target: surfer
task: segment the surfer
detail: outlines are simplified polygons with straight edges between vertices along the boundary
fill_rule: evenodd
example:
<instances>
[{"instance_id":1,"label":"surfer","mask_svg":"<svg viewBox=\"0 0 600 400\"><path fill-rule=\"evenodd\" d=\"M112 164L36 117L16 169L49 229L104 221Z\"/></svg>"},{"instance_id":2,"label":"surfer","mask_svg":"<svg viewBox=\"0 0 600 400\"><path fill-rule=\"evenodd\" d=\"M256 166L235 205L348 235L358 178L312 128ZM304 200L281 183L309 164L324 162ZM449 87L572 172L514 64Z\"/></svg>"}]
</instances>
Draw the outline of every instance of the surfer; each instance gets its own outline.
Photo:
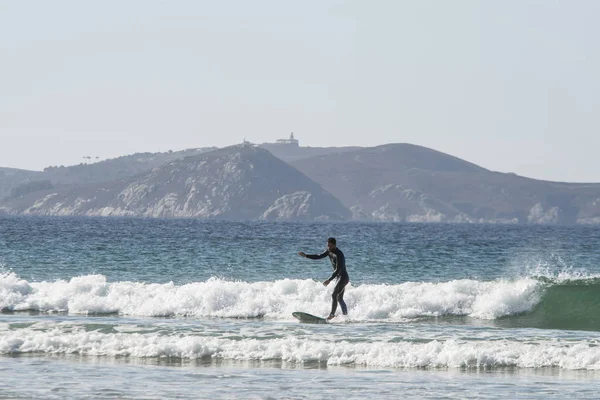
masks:
<instances>
[{"instance_id":1,"label":"surfer","mask_svg":"<svg viewBox=\"0 0 600 400\"><path fill-rule=\"evenodd\" d=\"M321 259L329 256L330 261L334 270L330 278L323 282L323 286L328 286L333 279L338 279L332 295L332 303L331 312L327 319L330 320L335 317L338 302L339 302L343 315L347 315L347 308L343 298L345 287L349 282L349 276L346 269L345 258L343 253L336 245L336 239L332 237L327 239L327 250L321 254L306 254L302 252L297 253L301 256L310 259Z\"/></svg>"}]
</instances>

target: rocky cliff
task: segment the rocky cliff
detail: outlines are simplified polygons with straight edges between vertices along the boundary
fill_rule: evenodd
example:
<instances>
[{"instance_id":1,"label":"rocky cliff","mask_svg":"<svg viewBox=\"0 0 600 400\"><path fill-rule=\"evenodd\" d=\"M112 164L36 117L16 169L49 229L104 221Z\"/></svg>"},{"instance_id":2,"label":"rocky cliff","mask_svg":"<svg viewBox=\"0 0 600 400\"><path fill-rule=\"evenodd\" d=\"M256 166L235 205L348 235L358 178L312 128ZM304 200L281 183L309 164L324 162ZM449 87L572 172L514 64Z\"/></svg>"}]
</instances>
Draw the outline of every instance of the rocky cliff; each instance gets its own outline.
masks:
<instances>
[{"instance_id":1,"label":"rocky cliff","mask_svg":"<svg viewBox=\"0 0 600 400\"><path fill-rule=\"evenodd\" d=\"M600 224L600 184L567 183L540 181L511 174L494 172L435 150L408 144L391 144L369 148L318 149L327 152L314 157L302 158L289 164L259 146L247 144L209 151L193 149L182 152L158 154L143 153L96 164L54 169L38 172L0 168L0 183L7 182L12 186L9 191L3 187L4 199L0 200L0 214L178 217L230 219L311 220L319 219L415 222L514 223L533 224Z\"/></svg>"},{"instance_id":2,"label":"rocky cliff","mask_svg":"<svg viewBox=\"0 0 600 400\"><path fill-rule=\"evenodd\" d=\"M583 184L540 181L509 174L490 171L452 156L423 147L407 144L390 144L341 154L334 154L295 161L292 165L325 188L352 210L354 219L390 221L518 223L555 224L600 223L600 184Z\"/></svg>"},{"instance_id":3,"label":"rocky cliff","mask_svg":"<svg viewBox=\"0 0 600 400\"><path fill-rule=\"evenodd\" d=\"M6 214L53 215L180 217L234 219L286 219L301 220L332 219L339 220L348 219L351 214L338 200L300 172L263 149L249 145L238 145L175 160L131 178L114 182L58 187L6 199L0 208Z\"/></svg>"}]
</instances>

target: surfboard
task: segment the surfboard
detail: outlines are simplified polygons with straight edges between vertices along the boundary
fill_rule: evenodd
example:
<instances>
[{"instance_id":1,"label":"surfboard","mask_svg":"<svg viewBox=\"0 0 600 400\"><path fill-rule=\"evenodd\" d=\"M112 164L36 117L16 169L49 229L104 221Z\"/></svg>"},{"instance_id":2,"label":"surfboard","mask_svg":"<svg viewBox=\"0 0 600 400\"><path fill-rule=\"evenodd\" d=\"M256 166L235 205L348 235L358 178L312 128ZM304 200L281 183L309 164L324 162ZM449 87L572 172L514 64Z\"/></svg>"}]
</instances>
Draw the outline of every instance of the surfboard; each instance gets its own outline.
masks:
<instances>
[{"instance_id":1,"label":"surfboard","mask_svg":"<svg viewBox=\"0 0 600 400\"><path fill-rule=\"evenodd\" d=\"M324 324L328 323L326 319L306 313L302 312L293 312L292 315L301 322L307 323Z\"/></svg>"}]
</instances>

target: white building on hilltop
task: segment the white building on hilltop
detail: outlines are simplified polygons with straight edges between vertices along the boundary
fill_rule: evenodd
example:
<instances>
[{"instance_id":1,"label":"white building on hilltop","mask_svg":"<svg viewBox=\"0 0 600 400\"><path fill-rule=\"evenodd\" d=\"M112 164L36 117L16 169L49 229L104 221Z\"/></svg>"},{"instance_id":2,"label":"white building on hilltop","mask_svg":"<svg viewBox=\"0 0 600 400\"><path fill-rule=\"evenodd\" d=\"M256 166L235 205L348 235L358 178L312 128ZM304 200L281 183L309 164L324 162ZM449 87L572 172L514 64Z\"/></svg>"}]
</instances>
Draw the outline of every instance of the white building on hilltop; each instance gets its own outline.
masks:
<instances>
[{"instance_id":1,"label":"white building on hilltop","mask_svg":"<svg viewBox=\"0 0 600 400\"><path fill-rule=\"evenodd\" d=\"M291 132L289 139L278 139L275 144L282 145L290 145L298 148L299 144L298 140L294 138L294 134L295 133Z\"/></svg>"}]
</instances>

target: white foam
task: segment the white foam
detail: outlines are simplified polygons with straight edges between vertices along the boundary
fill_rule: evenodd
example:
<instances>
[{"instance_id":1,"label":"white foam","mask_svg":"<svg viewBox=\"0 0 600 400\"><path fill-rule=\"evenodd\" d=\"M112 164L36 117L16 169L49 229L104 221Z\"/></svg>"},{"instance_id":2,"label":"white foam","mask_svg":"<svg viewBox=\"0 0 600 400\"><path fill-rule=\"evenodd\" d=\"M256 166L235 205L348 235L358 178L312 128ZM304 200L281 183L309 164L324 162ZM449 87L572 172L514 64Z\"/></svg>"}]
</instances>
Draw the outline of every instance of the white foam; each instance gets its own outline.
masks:
<instances>
[{"instance_id":1,"label":"white foam","mask_svg":"<svg viewBox=\"0 0 600 400\"><path fill-rule=\"evenodd\" d=\"M13 273L0 274L0 307L6 310L17 311L32 310L46 312L66 312L74 314L98 314L113 313L136 316L187 316L248 318L259 317L290 320L292 312L301 310L318 315L328 315L331 304L331 289L314 280L282 280L271 282L252 282L230 281L213 278L203 282L196 282L183 285L133 282L107 282L103 275L89 275L51 282L28 282L19 278ZM531 310L540 300L542 288L536 279L523 278L512 281L501 280L488 282L472 280L457 280L439 283L411 282L394 285L349 285L346 290L345 298L352 320L399 320L427 316L462 315L485 319L490 319Z\"/></svg>"},{"instance_id":2,"label":"white foam","mask_svg":"<svg viewBox=\"0 0 600 400\"><path fill-rule=\"evenodd\" d=\"M577 342L554 340L537 340L534 344L507 340L486 341L444 340L433 340L426 343L405 341L392 342L382 339L363 342L354 342L327 340L314 340L296 337L257 339L250 338L237 340L219 337L206 337L191 335L147 333L103 333L96 331L86 331L81 328L57 325L46 330L34 327L2 332L0 336L0 354L23 354L27 353L144 358L157 358L170 357L186 359L206 358L227 360L274 361L297 364L312 362L322 362L331 365L347 365L404 368L485 368L511 367L528 368L555 367L572 370L577 369L600 370L600 348L593 339Z\"/></svg>"},{"instance_id":3,"label":"white foam","mask_svg":"<svg viewBox=\"0 0 600 400\"><path fill-rule=\"evenodd\" d=\"M13 272L0 273L0 309L12 309L13 304L19 304L25 298L32 293L33 289L27 281L21 279Z\"/></svg>"},{"instance_id":4,"label":"white foam","mask_svg":"<svg viewBox=\"0 0 600 400\"><path fill-rule=\"evenodd\" d=\"M558 255L552 254L549 259L541 260L522 260L521 262L524 266L523 272L526 276L536 278L544 278L557 283L568 281L579 280L596 279L600 278L600 274L591 272L584 268L578 268L568 264Z\"/></svg>"}]
</instances>

